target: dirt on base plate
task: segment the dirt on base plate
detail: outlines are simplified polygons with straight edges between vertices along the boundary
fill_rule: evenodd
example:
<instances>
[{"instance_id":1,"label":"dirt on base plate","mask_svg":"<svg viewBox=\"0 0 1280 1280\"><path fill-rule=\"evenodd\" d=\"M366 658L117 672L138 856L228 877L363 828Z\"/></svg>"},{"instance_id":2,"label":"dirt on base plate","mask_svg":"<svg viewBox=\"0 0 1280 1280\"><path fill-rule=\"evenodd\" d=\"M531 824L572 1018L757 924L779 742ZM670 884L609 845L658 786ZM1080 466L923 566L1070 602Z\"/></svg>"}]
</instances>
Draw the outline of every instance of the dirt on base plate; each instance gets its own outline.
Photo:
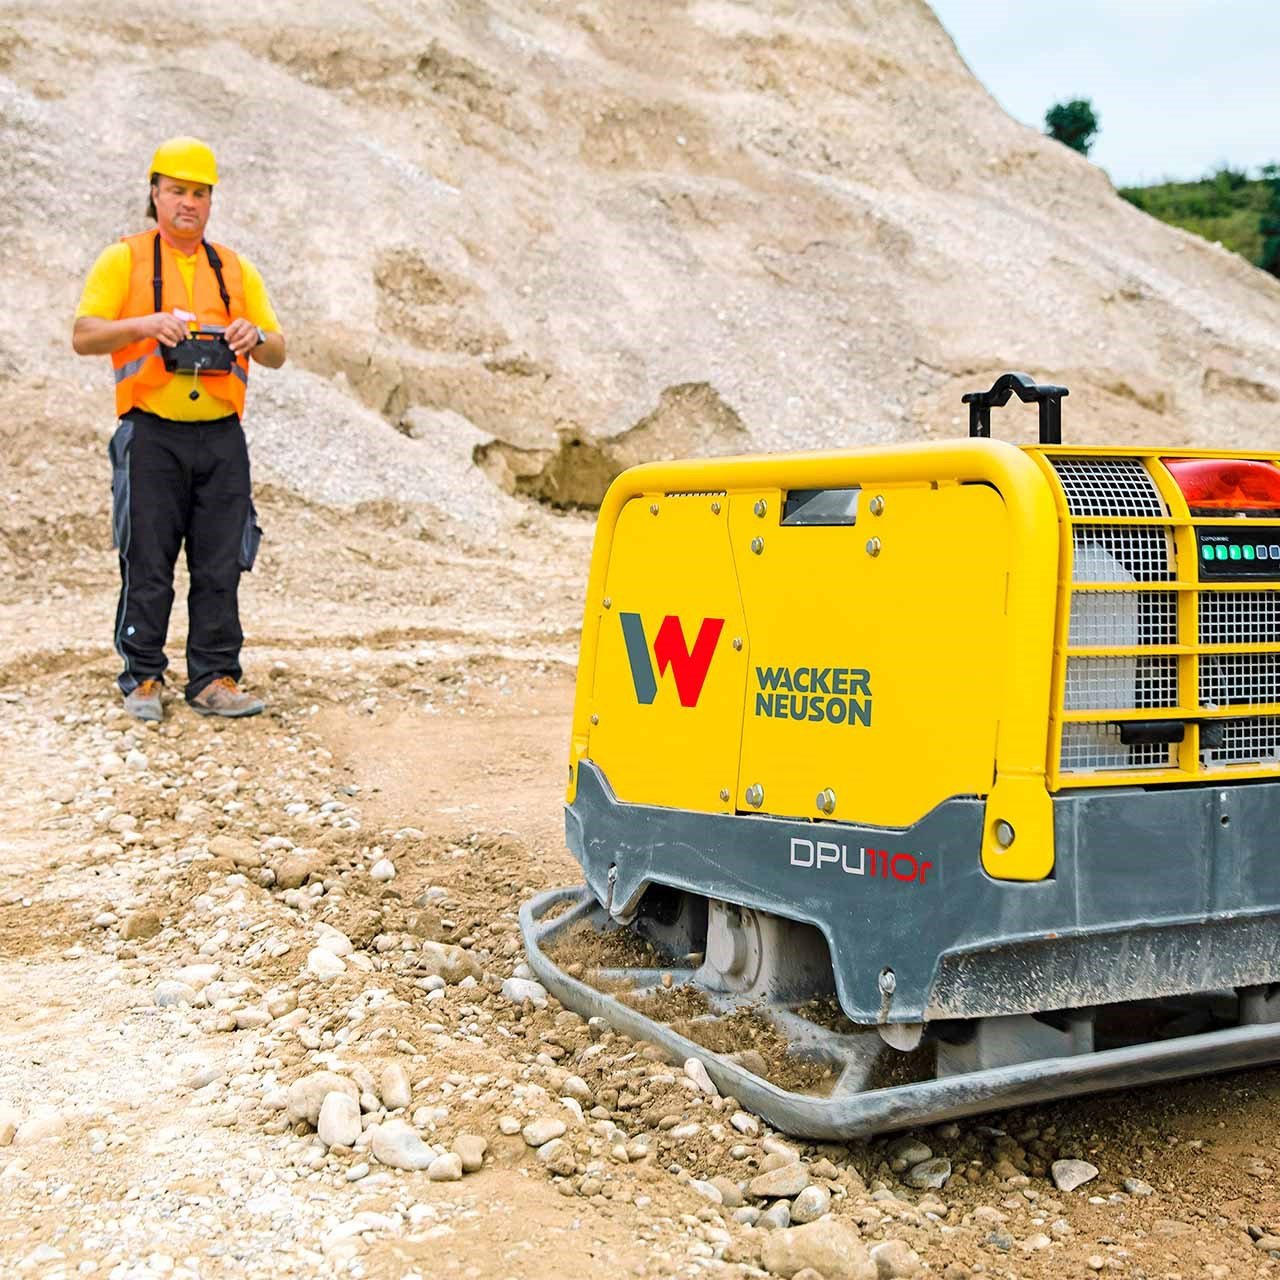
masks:
<instances>
[{"instance_id":1,"label":"dirt on base plate","mask_svg":"<svg viewBox=\"0 0 1280 1280\"><path fill-rule=\"evenodd\" d=\"M651 1019L670 1024L709 1015L712 1011L712 1005L707 995L701 988L687 984L681 986L641 993L633 993L622 998L622 1002Z\"/></svg>"},{"instance_id":2,"label":"dirt on base plate","mask_svg":"<svg viewBox=\"0 0 1280 1280\"><path fill-rule=\"evenodd\" d=\"M559 966L574 976L591 978L599 969L660 969L672 963L672 957L661 952L646 940L626 928L600 931L587 919L576 923L548 942L544 948L548 956Z\"/></svg>"},{"instance_id":3,"label":"dirt on base plate","mask_svg":"<svg viewBox=\"0 0 1280 1280\"><path fill-rule=\"evenodd\" d=\"M688 1020L672 1024L675 1031L715 1053L737 1056L738 1061L750 1071L787 1090L823 1096L831 1091L838 1076L838 1069L826 1063L793 1054L785 1037L763 1013L754 1009L742 1009L714 1020Z\"/></svg>"}]
</instances>

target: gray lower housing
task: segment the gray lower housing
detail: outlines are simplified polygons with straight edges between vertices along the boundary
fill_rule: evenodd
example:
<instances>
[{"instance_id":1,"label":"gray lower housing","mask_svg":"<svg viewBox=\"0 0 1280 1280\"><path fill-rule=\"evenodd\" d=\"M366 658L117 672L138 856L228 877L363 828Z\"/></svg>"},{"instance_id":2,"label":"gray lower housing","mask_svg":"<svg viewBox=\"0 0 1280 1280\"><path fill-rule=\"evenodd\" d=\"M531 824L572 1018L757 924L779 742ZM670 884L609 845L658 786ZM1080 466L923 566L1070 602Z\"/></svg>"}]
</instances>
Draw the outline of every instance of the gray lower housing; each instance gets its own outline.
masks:
<instances>
[{"instance_id":1,"label":"gray lower housing","mask_svg":"<svg viewBox=\"0 0 1280 1280\"><path fill-rule=\"evenodd\" d=\"M597 766L582 761L575 801L566 810L567 841L597 899L621 919L636 909L650 885L665 885L816 926L829 944L838 1001L852 1020L863 1025L978 1018L1093 1006L1280 983L1280 782L1213 787L1099 789L1055 797L1055 859L1052 877L1033 884L994 880L979 865L984 801L962 797L947 800L910 827L899 829L743 815L714 815L618 802ZM890 859L873 859L875 870L901 851L930 866L922 882L870 874L864 850L885 850ZM892 994L884 992L884 971L893 973ZM821 840L826 861L812 855Z\"/></svg>"},{"instance_id":2,"label":"gray lower housing","mask_svg":"<svg viewBox=\"0 0 1280 1280\"><path fill-rule=\"evenodd\" d=\"M1078 793L1056 799L1054 876L1033 885L991 880L978 865L982 801L956 797L903 831L749 816L706 815L618 802L595 765L581 763L576 801L567 811L568 843L587 873L587 888L546 892L521 907L521 926L532 969L559 999L585 1016L600 1015L628 1035L655 1041L676 1059L698 1056L717 1086L785 1132L807 1137L844 1139L1068 1096L1280 1061L1279 939L1280 861L1271 851L1280 784ZM546 951L558 936L584 926L603 931L635 912L650 885L662 885L816 927L827 940L840 1004L863 1031L824 1033L778 1005L769 1014L800 1052L836 1062L841 1073L824 1096L790 1091L757 1074L737 1055L720 1054L562 970ZM1038 1012L1225 991L1230 1025L1143 1039L1106 1048L1091 1046L1087 1017L1031 1019ZM882 1088L868 1083L868 1049L923 1021L946 1025L974 1030L968 1040L939 1038L937 1076ZM916 865L933 864L922 880L869 875L856 850L910 851ZM671 972L622 972L636 992L650 991ZM716 1009L732 1009L733 996L714 996ZM698 981L691 968L679 980Z\"/></svg>"}]
</instances>

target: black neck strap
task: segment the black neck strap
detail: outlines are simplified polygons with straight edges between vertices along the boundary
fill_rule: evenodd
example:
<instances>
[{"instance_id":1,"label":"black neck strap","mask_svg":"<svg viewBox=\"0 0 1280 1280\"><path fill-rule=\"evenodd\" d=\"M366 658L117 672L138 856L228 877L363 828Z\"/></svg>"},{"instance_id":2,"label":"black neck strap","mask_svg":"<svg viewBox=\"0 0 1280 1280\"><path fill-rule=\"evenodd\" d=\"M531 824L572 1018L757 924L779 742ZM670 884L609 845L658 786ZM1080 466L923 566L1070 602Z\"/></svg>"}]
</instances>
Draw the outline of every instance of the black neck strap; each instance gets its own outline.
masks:
<instances>
[{"instance_id":1,"label":"black neck strap","mask_svg":"<svg viewBox=\"0 0 1280 1280\"><path fill-rule=\"evenodd\" d=\"M229 318L231 318L230 297L225 284L222 272L222 264L219 256L211 244L207 241L202 241L208 260L217 280L220 295Z\"/></svg>"},{"instance_id":2,"label":"black neck strap","mask_svg":"<svg viewBox=\"0 0 1280 1280\"><path fill-rule=\"evenodd\" d=\"M153 243L153 280L154 312L163 311L162 300L163 283L162 278L162 261L161 238L159 231L157 231Z\"/></svg>"},{"instance_id":3,"label":"black neck strap","mask_svg":"<svg viewBox=\"0 0 1280 1280\"><path fill-rule=\"evenodd\" d=\"M153 244L153 285L154 311L159 312L163 310L162 301L163 286L161 236L157 230ZM224 281L221 259L211 244L206 241L202 242L210 265L216 278L220 295L230 319L231 313L230 304L231 300Z\"/></svg>"}]
</instances>

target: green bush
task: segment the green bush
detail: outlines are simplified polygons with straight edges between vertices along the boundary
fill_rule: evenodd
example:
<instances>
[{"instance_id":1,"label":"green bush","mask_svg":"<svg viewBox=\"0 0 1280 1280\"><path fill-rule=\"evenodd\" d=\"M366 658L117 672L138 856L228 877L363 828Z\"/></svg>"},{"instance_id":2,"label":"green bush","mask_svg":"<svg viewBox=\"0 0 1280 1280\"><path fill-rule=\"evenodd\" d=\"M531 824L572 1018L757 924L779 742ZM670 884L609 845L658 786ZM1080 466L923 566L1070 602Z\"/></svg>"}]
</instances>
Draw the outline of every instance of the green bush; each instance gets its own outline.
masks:
<instances>
[{"instance_id":1,"label":"green bush","mask_svg":"<svg viewBox=\"0 0 1280 1280\"><path fill-rule=\"evenodd\" d=\"M1280 166L1267 166L1261 179L1253 180L1243 171L1224 167L1196 182L1167 182L1149 186L1121 188L1118 193L1136 207L1166 223L1177 226L1221 244L1267 270L1280 275Z\"/></svg>"},{"instance_id":2,"label":"green bush","mask_svg":"<svg viewBox=\"0 0 1280 1280\"><path fill-rule=\"evenodd\" d=\"M1086 156L1100 127L1090 99L1076 99L1068 102L1055 104L1045 113L1046 134Z\"/></svg>"}]
</instances>

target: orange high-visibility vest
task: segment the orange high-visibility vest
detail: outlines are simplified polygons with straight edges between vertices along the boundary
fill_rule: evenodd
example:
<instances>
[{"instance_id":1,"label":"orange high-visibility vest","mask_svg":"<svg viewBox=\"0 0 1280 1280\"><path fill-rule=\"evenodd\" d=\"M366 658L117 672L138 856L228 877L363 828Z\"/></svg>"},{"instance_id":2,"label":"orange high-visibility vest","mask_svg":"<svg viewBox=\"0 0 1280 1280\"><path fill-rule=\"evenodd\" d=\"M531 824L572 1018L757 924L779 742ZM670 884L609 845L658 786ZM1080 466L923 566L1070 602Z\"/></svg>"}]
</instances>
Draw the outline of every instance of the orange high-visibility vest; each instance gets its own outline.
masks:
<instances>
[{"instance_id":1,"label":"orange high-visibility vest","mask_svg":"<svg viewBox=\"0 0 1280 1280\"><path fill-rule=\"evenodd\" d=\"M239 257L223 245L205 242L197 252L193 296L189 300L184 280L174 260L174 251L155 230L122 238L129 245L132 262L128 294L119 318L131 318L177 308L193 312L200 327L224 327L247 312ZM174 376L164 368L157 341L150 338L131 343L112 354L116 391L117 418L138 406L143 390L164 385ZM230 373L200 375L219 399L229 402L237 414L243 416L248 373L248 357L238 357ZM159 295L156 288L155 246L160 246ZM216 260L221 272L221 282L213 264Z\"/></svg>"}]
</instances>

